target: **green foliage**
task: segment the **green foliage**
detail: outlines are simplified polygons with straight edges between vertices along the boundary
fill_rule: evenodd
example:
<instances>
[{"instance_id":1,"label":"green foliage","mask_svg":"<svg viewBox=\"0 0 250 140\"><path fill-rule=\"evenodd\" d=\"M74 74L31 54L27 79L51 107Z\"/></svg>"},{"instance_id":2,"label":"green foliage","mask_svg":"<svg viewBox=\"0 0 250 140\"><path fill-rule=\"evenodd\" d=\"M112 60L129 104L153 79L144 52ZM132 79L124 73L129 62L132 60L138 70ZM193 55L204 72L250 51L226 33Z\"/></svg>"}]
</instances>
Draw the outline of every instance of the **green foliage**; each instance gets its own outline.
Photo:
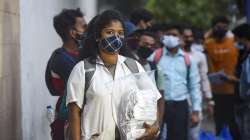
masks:
<instances>
[{"instance_id":1,"label":"green foliage","mask_svg":"<svg viewBox=\"0 0 250 140\"><path fill-rule=\"evenodd\" d=\"M156 17L156 20L161 21L169 22L173 21L178 22L185 22L190 23L197 27L202 28L206 28L210 27L212 18L217 15L223 15L230 16L229 7L233 4L232 0L148 0L146 7L149 10L153 12Z\"/></svg>"}]
</instances>

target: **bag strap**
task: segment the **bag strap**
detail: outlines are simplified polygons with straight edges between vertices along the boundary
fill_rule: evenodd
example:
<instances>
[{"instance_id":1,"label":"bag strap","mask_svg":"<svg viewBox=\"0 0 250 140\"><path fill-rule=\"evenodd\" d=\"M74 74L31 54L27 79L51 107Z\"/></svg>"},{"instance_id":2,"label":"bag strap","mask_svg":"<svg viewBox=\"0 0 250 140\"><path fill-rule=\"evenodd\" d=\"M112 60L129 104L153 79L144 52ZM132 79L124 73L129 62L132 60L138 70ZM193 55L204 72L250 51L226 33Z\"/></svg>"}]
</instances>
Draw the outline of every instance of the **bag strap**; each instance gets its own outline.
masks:
<instances>
[{"instance_id":1,"label":"bag strap","mask_svg":"<svg viewBox=\"0 0 250 140\"><path fill-rule=\"evenodd\" d=\"M96 69L96 65L95 63L91 63L90 61L91 60L87 58L82 61L84 61L85 77L85 82L84 97L84 103L82 108L84 108L84 106L86 103L86 93L89 87L90 87L91 81L92 78L94 74Z\"/></svg>"},{"instance_id":2,"label":"bag strap","mask_svg":"<svg viewBox=\"0 0 250 140\"><path fill-rule=\"evenodd\" d=\"M132 73L139 73L139 70L137 64L135 60L131 58L128 58L125 60L125 64L129 69Z\"/></svg>"},{"instance_id":3,"label":"bag strap","mask_svg":"<svg viewBox=\"0 0 250 140\"><path fill-rule=\"evenodd\" d=\"M86 93L88 89L90 86L92 78L96 70L96 65L95 63L91 63L89 59L88 58L83 60L84 61L85 77L85 86L84 101L83 108L86 103ZM127 58L125 61L126 66L127 66L132 73L138 73L139 71L138 67L135 60L131 59L132 58Z\"/></svg>"},{"instance_id":4,"label":"bag strap","mask_svg":"<svg viewBox=\"0 0 250 140\"><path fill-rule=\"evenodd\" d=\"M88 89L90 85L91 80L95 72L96 68L96 64L91 63L89 60L90 59L86 59L82 60L84 61L85 77L85 90L84 88L85 92L85 94Z\"/></svg>"},{"instance_id":5,"label":"bag strap","mask_svg":"<svg viewBox=\"0 0 250 140\"><path fill-rule=\"evenodd\" d=\"M186 74L187 84L189 88L190 82L190 71L191 63L189 54L186 52L184 52L184 58L185 64L187 68L187 76Z\"/></svg>"},{"instance_id":6,"label":"bag strap","mask_svg":"<svg viewBox=\"0 0 250 140\"><path fill-rule=\"evenodd\" d=\"M157 49L154 56L153 63L158 64L163 54L163 48L158 48L160 49Z\"/></svg>"},{"instance_id":7,"label":"bag strap","mask_svg":"<svg viewBox=\"0 0 250 140\"><path fill-rule=\"evenodd\" d=\"M151 70L155 70L155 80L157 83L158 77L158 71L157 64L154 63L149 61L148 63L149 63Z\"/></svg>"}]
</instances>

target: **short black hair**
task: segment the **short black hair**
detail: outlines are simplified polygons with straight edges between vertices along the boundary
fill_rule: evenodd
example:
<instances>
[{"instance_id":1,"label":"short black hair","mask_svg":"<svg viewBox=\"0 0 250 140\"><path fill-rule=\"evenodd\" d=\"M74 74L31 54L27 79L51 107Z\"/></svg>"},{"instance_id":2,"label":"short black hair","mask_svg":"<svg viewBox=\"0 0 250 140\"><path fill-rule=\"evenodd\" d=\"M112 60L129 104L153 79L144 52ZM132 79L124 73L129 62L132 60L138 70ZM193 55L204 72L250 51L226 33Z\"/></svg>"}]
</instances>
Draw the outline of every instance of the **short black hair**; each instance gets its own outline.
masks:
<instances>
[{"instance_id":1,"label":"short black hair","mask_svg":"<svg viewBox=\"0 0 250 140\"><path fill-rule=\"evenodd\" d=\"M230 23L229 19L225 16L217 16L212 20L212 24L213 28L217 23L222 23L229 24Z\"/></svg>"},{"instance_id":2,"label":"short black hair","mask_svg":"<svg viewBox=\"0 0 250 140\"><path fill-rule=\"evenodd\" d=\"M181 35L183 32L183 25L182 25L179 23L169 23L166 28L167 32L168 30L172 30L174 29L177 30Z\"/></svg>"},{"instance_id":3,"label":"short black hair","mask_svg":"<svg viewBox=\"0 0 250 140\"><path fill-rule=\"evenodd\" d=\"M149 31L154 32L154 33L160 31L166 31L168 26L167 23L163 23L165 22L161 23L157 23L153 24L150 28L149 26Z\"/></svg>"},{"instance_id":4,"label":"short black hair","mask_svg":"<svg viewBox=\"0 0 250 140\"><path fill-rule=\"evenodd\" d=\"M242 24L238 26L234 29L233 29L232 33L233 32L236 37L240 38L244 38L248 40L250 40L250 25L246 23Z\"/></svg>"},{"instance_id":5,"label":"short black hair","mask_svg":"<svg viewBox=\"0 0 250 140\"><path fill-rule=\"evenodd\" d=\"M64 9L57 15L53 18L53 24L56 31L63 41L64 42L68 40L67 36L71 28L73 28L76 23L76 18L79 17L83 17L83 13L81 12L80 8L76 8L78 9Z\"/></svg>"},{"instance_id":6,"label":"short black hair","mask_svg":"<svg viewBox=\"0 0 250 140\"><path fill-rule=\"evenodd\" d=\"M153 16L151 12L145 9L138 9L134 11L133 11L130 16L130 21L134 24L136 25L142 20L146 22L151 21L153 18Z\"/></svg>"},{"instance_id":7,"label":"short black hair","mask_svg":"<svg viewBox=\"0 0 250 140\"><path fill-rule=\"evenodd\" d=\"M141 30L139 34L139 37L145 36L149 36L155 39L157 38L155 34L149 30Z\"/></svg>"}]
</instances>

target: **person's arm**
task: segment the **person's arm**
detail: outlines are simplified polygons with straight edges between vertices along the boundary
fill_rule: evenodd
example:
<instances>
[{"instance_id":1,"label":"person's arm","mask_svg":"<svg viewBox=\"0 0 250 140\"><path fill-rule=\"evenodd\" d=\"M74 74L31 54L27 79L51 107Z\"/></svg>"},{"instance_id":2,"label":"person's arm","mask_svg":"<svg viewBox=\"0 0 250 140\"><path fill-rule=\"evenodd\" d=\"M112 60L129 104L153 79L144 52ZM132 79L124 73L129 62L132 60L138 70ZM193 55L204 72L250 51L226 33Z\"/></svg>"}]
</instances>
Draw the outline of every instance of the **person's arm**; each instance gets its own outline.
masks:
<instances>
[{"instance_id":1,"label":"person's arm","mask_svg":"<svg viewBox=\"0 0 250 140\"><path fill-rule=\"evenodd\" d=\"M201 106L202 96L200 90L200 76L199 76L197 64L191 59L191 63L189 77L189 85L188 83L190 96L191 97L192 107L191 121L193 126L195 126L200 121L199 118L199 114L201 110Z\"/></svg>"},{"instance_id":2,"label":"person's arm","mask_svg":"<svg viewBox=\"0 0 250 140\"><path fill-rule=\"evenodd\" d=\"M205 98L206 99L212 99L212 95L211 88L208 78L208 68L207 61L205 55L201 53L200 61L201 60L200 66L199 70L200 68L201 84L201 90L203 94L202 94Z\"/></svg>"},{"instance_id":3,"label":"person's arm","mask_svg":"<svg viewBox=\"0 0 250 140\"><path fill-rule=\"evenodd\" d=\"M191 97L192 107L192 111L197 111L197 112L201 111L201 106L202 96L200 90L200 76L198 72L198 68L196 63L191 59L191 63L189 77L189 85L188 83L189 88L189 92Z\"/></svg>"},{"instance_id":4,"label":"person's arm","mask_svg":"<svg viewBox=\"0 0 250 140\"><path fill-rule=\"evenodd\" d=\"M163 122L163 120L165 109L165 104L163 95L164 91L160 90L160 92L162 95L162 96L158 101L158 105L157 103L158 108L157 112L158 116L157 119L158 117L157 121L158 119L159 126L161 126Z\"/></svg>"},{"instance_id":5,"label":"person's arm","mask_svg":"<svg viewBox=\"0 0 250 140\"><path fill-rule=\"evenodd\" d=\"M70 140L80 140L81 138L81 131L80 127L81 121L81 109L83 109L83 107L85 99L85 90L84 92L85 86L85 75L84 64L82 61L75 66L70 75L69 78L67 85L67 91L66 104L68 108L69 112L69 124Z\"/></svg>"},{"instance_id":6,"label":"person's arm","mask_svg":"<svg viewBox=\"0 0 250 140\"><path fill-rule=\"evenodd\" d=\"M69 128L70 136L70 140L81 140L81 132L80 125L81 119L80 115L81 117L81 112L79 107L74 103L70 103L68 104L69 116Z\"/></svg>"}]
</instances>

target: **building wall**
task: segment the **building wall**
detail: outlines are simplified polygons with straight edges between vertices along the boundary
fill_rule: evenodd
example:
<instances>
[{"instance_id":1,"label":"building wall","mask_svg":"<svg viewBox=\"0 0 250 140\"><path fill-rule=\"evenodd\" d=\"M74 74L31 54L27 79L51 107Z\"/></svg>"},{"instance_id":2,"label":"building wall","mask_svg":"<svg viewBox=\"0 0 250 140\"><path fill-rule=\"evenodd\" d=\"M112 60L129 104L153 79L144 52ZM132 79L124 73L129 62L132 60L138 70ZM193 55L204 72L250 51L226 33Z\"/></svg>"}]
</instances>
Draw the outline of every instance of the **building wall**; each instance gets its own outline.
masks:
<instances>
[{"instance_id":1,"label":"building wall","mask_svg":"<svg viewBox=\"0 0 250 140\"><path fill-rule=\"evenodd\" d=\"M20 24L19 1L17 0L0 0L0 139L11 140L19 139L21 136L21 106L20 77Z\"/></svg>"},{"instance_id":2,"label":"building wall","mask_svg":"<svg viewBox=\"0 0 250 140\"><path fill-rule=\"evenodd\" d=\"M61 40L54 30L53 25L53 17L57 14L64 8L72 8L81 7L87 16L93 14L93 12L84 10L86 5L82 5L82 1L88 1L89 5L95 0L27 0L20 0L20 6L21 38L21 76L22 110L22 128L23 140L50 140L50 132L49 123L46 117L46 106L50 105L54 106L58 97L52 97L49 93L45 84L45 70L47 62L53 50L57 48L62 46Z\"/></svg>"}]
</instances>

